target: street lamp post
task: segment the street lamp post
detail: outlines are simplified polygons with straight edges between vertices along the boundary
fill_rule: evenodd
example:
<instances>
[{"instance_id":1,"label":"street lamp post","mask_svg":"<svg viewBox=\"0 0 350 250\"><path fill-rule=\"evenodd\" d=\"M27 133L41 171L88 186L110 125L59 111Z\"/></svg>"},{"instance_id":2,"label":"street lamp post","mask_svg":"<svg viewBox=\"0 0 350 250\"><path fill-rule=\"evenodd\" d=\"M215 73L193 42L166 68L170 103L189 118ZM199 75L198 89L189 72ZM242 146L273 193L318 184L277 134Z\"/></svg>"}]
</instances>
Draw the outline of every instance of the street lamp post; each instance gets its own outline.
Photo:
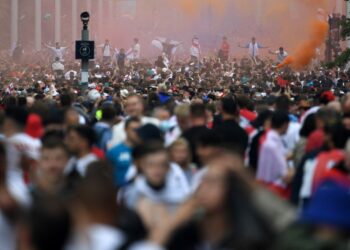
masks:
<instances>
[{"instance_id":1,"label":"street lamp post","mask_svg":"<svg viewBox=\"0 0 350 250\"><path fill-rule=\"evenodd\" d=\"M82 37L82 41L89 41L89 34L88 25L89 19L90 17L88 12L83 12L81 15L81 21L83 22ZM82 85L84 85L88 83L89 73L88 74L89 63L89 59L82 58L81 73L81 81Z\"/></svg>"},{"instance_id":2,"label":"street lamp post","mask_svg":"<svg viewBox=\"0 0 350 250\"><path fill-rule=\"evenodd\" d=\"M88 12L83 12L80 17L83 24L82 35L82 37L81 41L76 41L76 59L80 59L82 61L81 66L81 81L80 83L82 88L86 87L88 85L89 77L89 60L94 59L94 41L89 41L89 34L88 25L90 18L90 16Z\"/></svg>"}]
</instances>

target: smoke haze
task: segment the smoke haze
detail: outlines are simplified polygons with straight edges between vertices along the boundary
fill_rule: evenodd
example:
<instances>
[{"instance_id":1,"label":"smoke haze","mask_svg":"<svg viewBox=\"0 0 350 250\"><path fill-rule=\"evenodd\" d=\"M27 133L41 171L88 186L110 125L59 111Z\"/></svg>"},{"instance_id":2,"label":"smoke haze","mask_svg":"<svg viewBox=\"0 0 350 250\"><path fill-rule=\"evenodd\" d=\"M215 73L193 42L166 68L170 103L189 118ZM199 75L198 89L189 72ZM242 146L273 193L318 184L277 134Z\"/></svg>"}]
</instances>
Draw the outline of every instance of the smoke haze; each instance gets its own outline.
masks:
<instances>
[{"instance_id":1,"label":"smoke haze","mask_svg":"<svg viewBox=\"0 0 350 250\"><path fill-rule=\"evenodd\" d=\"M129 48L134 37L139 37L142 47L142 55L146 57L155 55L159 52L150 45L152 39L157 36L161 36L184 42L183 53L187 54L193 35L199 36L204 53L213 54L220 44L222 36L227 36L230 42L232 53L238 56L246 54L246 50L237 48L238 43L243 44L248 43L252 36L257 37L259 43L274 50L283 45L291 55L299 46L301 42L309 38L309 22L316 15L318 7L325 9L326 13L333 12L336 1L332 0L117 0L103 0L103 11L101 16L98 10L98 0L91 0L91 17L90 28L91 36L98 44L109 38L114 46L121 48ZM19 39L29 49L34 46L34 0L19 0ZM78 12L76 18L78 22L77 37L72 37L72 0L61 0L62 4L61 18L62 26L61 35L63 43L69 45L80 36L81 24L79 20L79 13L87 8L87 0L78 0ZM54 42L54 0L42 0L42 17L43 43ZM0 33L0 47L7 50L10 46L10 0L0 0L0 27L3 32Z\"/></svg>"}]
</instances>

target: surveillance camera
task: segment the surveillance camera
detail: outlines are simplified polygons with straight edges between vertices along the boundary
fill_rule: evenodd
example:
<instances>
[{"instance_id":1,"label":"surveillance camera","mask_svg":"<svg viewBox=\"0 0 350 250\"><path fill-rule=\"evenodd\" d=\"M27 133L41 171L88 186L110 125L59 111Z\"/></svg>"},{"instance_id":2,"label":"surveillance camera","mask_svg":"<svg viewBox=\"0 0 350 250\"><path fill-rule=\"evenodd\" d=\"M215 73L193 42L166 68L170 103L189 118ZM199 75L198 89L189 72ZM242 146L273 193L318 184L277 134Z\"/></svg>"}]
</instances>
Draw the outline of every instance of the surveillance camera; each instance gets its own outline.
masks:
<instances>
[{"instance_id":1,"label":"surveillance camera","mask_svg":"<svg viewBox=\"0 0 350 250\"><path fill-rule=\"evenodd\" d=\"M88 12L84 12L80 14L81 21L82 21L84 26L88 26L87 25L89 21L90 15Z\"/></svg>"}]
</instances>

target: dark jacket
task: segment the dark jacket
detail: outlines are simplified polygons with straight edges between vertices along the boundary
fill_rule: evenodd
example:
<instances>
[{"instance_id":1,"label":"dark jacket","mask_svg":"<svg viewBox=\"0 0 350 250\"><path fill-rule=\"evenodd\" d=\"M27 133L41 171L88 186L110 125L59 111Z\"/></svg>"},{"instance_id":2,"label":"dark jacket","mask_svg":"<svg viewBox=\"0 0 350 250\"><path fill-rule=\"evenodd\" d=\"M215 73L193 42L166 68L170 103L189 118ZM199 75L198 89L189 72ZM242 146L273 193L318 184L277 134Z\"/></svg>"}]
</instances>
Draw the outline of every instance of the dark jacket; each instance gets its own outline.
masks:
<instances>
[{"instance_id":1,"label":"dark jacket","mask_svg":"<svg viewBox=\"0 0 350 250\"><path fill-rule=\"evenodd\" d=\"M238 150L242 155L243 156L247 147L248 143L248 136L245 130L239 126L239 124L234 120L226 120L219 124L214 127L214 131L216 132L220 135L222 142L222 144L232 149Z\"/></svg>"}]
</instances>

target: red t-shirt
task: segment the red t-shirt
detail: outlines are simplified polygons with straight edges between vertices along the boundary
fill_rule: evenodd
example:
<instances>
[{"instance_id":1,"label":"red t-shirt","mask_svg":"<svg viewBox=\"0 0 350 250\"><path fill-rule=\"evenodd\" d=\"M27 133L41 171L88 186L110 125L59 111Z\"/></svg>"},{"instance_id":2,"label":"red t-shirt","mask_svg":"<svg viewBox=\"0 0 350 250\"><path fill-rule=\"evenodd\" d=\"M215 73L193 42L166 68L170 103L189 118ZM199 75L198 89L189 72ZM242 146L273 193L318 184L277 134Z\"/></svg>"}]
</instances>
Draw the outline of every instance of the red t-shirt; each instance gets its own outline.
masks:
<instances>
[{"instance_id":1,"label":"red t-shirt","mask_svg":"<svg viewBox=\"0 0 350 250\"><path fill-rule=\"evenodd\" d=\"M344 159L344 151L339 149L334 149L329 151L320 153L317 157L317 161L313 177L313 180L312 187L314 191L319 186L329 173L330 170Z\"/></svg>"},{"instance_id":2,"label":"red t-shirt","mask_svg":"<svg viewBox=\"0 0 350 250\"><path fill-rule=\"evenodd\" d=\"M310 134L307 140L306 148L305 149L306 153L310 152L316 149L318 149L322 147L324 142L324 132L322 129L318 129Z\"/></svg>"},{"instance_id":3,"label":"red t-shirt","mask_svg":"<svg viewBox=\"0 0 350 250\"><path fill-rule=\"evenodd\" d=\"M288 81L279 76L277 79L277 81L278 85L282 88L286 88L288 84Z\"/></svg>"}]
</instances>

